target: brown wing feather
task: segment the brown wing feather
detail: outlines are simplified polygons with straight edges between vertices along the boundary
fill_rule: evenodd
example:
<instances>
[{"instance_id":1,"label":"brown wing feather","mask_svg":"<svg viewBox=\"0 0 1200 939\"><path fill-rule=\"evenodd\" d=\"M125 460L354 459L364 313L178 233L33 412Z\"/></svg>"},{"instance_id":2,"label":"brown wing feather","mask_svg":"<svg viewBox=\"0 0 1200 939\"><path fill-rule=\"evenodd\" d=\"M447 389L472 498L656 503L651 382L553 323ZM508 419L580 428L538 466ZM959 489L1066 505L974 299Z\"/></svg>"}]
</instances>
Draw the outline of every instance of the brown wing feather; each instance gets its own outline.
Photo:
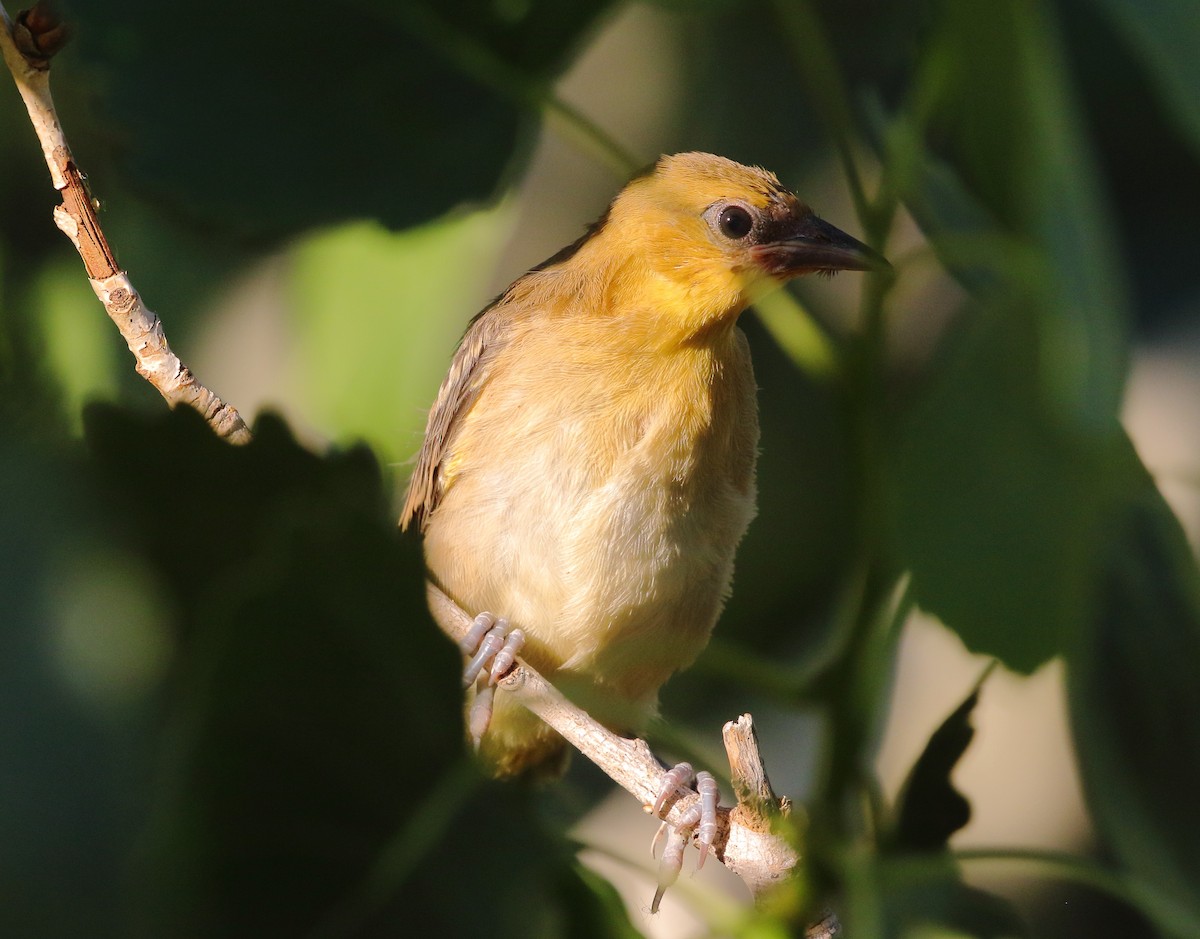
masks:
<instances>
[{"instance_id":1,"label":"brown wing feather","mask_svg":"<svg viewBox=\"0 0 1200 939\"><path fill-rule=\"evenodd\" d=\"M437 506L445 486L442 465L461 419L471 407L487 379L489 363L508 337L504 318L494 303L473 320L456 351L429 415L423 444L410 480L400 520L402 530L415 522L423 532L430 515Z\"/></svg>"},{"instance_id":2,"label":"brown wing feather","mask_svg":"<svg viewBox=\"0 0 1200 939\"><path fill-rule=\"evenodd\" d=\"M400 520L401 529L405 529L415 521L423 532L429 517L439 502L445 483L442 473L442 464L461 417L468 411L488 377L488 365L498 349L508 342L512 332L509 301L521 295L529 286L529 279L550 268L564 264L605 227L609 213L607 209L577 240L532 269L481 311L471 322L456 352L429 416L423 445L410 481Z\"/></svg>"}]
</instances>

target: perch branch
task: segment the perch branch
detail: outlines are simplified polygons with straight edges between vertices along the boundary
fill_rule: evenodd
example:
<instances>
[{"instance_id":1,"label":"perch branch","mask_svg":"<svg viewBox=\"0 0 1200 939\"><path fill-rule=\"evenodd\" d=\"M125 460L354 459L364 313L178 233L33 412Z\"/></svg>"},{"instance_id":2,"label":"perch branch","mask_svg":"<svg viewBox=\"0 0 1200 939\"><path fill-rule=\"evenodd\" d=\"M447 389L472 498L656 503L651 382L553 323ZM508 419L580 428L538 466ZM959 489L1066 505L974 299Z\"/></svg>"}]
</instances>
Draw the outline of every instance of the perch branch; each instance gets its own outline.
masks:
<instances>
[{"instance_id":1,"label":"perch branch","mask_svg":"<svg viewBox=\"0 0 1200 939\"><path fill-rule=\"evenodd\" d=\"M62 193L62 203L54 208L54 222L73 243L82 258L91 286L134 355L137 372L155 387L170 406L188 405L203 415L215 432L233 443L246 443L252 434L237 411L200 383L169 347L160 319L144 305L125 272L120 270L99 222L96 201L91 197L83 174L75 163L50 94L49 79L50 60L66 40L65 28L42 0L29 10L20 12L14 22L0 2L0 51L15 81L37 135L55 189Z\"/></svg>"},{"instance_id":2,"label":"perch branch","mask_svg":"<svg viewBox=\"0 0 1200 939\"><path fill-rule=\"evenodd\" d=\"M739 803L734 809L719 807L719 826L712 850L719 861L742 878L756 898L771 886L787 880L799 859L793 847L775 831L774 822L788 813L789 805L772 794L760 757L750 714L726 725L723 731ZM647 811L661 792L665 770L642 739L626 739L608 730L563 696L536 671L519 659L514 667L500 682L500 687L550 726L640 802ZM435 585L429 582L427 592L431 612L442 630L457 641L465 635L473 619ZM698 801L699 795L693 791L670 802L664 816L668 824L678 824Z\"/></svg>"}]
</instances>

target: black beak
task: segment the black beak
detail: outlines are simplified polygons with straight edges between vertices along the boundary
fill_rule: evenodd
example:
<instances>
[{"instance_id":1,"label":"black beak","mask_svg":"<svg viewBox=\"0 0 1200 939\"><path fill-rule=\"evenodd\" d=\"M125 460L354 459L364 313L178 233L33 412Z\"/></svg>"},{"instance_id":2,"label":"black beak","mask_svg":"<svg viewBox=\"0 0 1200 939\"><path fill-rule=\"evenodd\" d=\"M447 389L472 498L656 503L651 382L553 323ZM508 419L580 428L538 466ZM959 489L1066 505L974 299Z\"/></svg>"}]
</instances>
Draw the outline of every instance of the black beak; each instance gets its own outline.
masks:
<instances>
[{"instance_id":1,"label":"black beak","mask_svg":"<svg viewBox=\"0 0 1200 939\"><path fill-rule=\"evenodd\" d=\"M778 277L791 277L812 272L861 271L884 271L892 269L890 263L878 252L813 214L809 213L799 219L780 221L764 234L765 238L750 250L766 272Z\"/></svg>"}]
</instances>

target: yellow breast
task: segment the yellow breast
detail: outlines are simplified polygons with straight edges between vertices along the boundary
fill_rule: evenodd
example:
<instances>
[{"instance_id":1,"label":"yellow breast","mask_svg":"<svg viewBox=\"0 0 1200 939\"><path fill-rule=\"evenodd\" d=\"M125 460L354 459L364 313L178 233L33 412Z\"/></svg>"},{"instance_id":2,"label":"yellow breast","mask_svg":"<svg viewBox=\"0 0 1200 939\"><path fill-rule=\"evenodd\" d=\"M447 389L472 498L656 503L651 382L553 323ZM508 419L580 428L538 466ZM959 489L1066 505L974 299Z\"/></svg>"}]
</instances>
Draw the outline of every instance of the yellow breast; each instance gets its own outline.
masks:
<instances>
[{"instance_id":1,"label":"yellow breast","mask_svg":"<svg viewBox=\"0 0 1200 939\"><path fill-rule=\"evenodd\" d=\"M543 323L511 342L460 430L447 463L447 486L425 536L428 567L441 584L467 611L489 610L520 625L530 638L527 654L532 664L551 673L568 672L630 700L649 701L670 673L689 663L704 645L729 588L734 551L754 511L754 465L758 435L752 370L744 338L732 325L706 342L663 348L605 322L590 330L563 320Z\"/></svg>"}]
</instances>

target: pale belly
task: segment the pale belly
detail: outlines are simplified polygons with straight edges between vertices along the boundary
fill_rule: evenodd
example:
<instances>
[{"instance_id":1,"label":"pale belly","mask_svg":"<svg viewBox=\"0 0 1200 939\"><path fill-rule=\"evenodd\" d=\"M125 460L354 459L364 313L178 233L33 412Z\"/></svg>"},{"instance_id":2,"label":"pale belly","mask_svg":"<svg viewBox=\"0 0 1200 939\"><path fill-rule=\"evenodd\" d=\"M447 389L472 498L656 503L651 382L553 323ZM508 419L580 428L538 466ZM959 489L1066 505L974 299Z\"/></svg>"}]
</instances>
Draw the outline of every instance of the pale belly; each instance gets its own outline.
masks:
<instances>
[{"instance_id":1,"label":"pale belly","mask_svg":"<svg viewBox=\"0 0 1200 939\"><path fill-rule=\"evenodd\" d=\"M548 675L575 679L631 703L649 703L670 674L690 663L705 645L729 589L735 550L754 512L753 472L757 435L752 377L718 400L721 407L735 409L741 425L730 429L731 414L708 414L701 422L665 407L651 407L629 426L605 412L594 425L585 398L557 408L524 406L491 434L483 427L471 451L491 454L461 467L431 519L425 542L428 567L441 586L471 614L487 610L523 628L530 641L523 655ZM478 447L490 435L490 446Z\"/></svg>"}]
</instances>

